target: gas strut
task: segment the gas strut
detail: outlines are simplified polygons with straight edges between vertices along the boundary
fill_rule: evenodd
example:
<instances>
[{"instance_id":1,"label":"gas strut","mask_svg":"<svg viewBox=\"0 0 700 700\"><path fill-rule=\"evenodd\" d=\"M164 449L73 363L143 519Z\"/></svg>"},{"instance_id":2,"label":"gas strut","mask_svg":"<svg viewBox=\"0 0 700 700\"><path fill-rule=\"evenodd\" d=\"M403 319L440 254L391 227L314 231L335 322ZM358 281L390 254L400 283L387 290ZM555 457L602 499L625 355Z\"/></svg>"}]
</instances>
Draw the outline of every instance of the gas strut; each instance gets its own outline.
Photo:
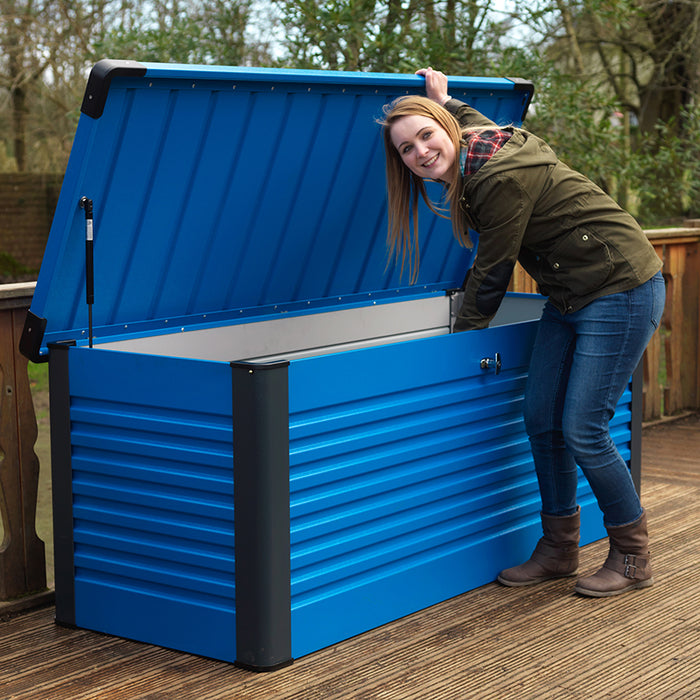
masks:
<instances>
[{"instance_id":1,"label":"gas strut","mask_svg":"<svg viewBox=\"0 0 700 700\"><path fill-rule=\"evenodd\" d=\"M89 347L93 348L93 314L94 292L94 272L93 249L93 201L84 196L79 201L80 206L85 212L86 240L85 238L86 247L85 251L86 257L86 302L88 306L88 331Z\"/></svg>"}]
</instances>

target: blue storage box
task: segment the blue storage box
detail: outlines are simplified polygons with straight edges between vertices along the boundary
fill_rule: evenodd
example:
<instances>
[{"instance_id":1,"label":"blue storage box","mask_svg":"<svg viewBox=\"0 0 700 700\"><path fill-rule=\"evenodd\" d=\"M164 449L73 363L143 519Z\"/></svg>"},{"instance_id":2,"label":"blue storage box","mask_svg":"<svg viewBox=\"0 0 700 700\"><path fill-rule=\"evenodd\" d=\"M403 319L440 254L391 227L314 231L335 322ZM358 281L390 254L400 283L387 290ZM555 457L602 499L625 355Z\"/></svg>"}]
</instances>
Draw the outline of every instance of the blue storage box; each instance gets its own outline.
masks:
<instances>
[{"instance_id":1,"label":"blue storage box","mask_svg":"<svg viewBox=\"0 0 700 700\"><path fill-rule=\"evenodd\" d=\"M78 128L21 346L32 361L49 361L55 532L56 612L58 622L222 659L259 671L281 667L296 658L494 580L499 570L527 558L540 534L538 488L520 413L531 346L543 299L535 295L509 295L490 329L451 335L451 316L473 253L456 245L448 222L423 211L420 278L412 287L387 260L384 158L376 119L390 98L423 90L417 76L185 66L101 60L89 77ZM520 123L531 97L532 84L508 79L450 78L451 93L501 123ZM640 391L624 395L614 421L615 440L638 473ZM580 486L584 543L603 537L602 519L586 482Z\"/></svg>"}]
</instances>

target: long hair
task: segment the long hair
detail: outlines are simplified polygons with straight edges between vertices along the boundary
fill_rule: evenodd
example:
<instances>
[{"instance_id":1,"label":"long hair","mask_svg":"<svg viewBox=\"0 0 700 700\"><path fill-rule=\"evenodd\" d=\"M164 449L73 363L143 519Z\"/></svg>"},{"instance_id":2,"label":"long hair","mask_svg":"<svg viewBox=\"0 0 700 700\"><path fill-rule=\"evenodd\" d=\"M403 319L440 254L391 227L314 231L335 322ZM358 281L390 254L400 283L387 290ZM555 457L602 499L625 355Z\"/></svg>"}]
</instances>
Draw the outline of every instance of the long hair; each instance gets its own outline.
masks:
<instances>
[{"instance_id":1,"label":"long hair","mask_svg":"<svg viewBox=\"0 0 700 700\"><path fill-rule=\"evenodd\" d=\"M471 247L466 218L460 207L461 178L459 171L459 156L463 134L460 125L454 116L443 107L427 97L411 95L398 98L384 107L384 118L377 121L382 127L386 161L386 170L388 214L387 246L390 258L401 261L401 273L408 260L410 284L416 283L420 262L418 217L418 195L436 215L446 218L445 209L430 200L423 179L414 174L403 162L391 139L391 127L400 118L413 115L425 116L435 120L447 133L455 148L456 157L452 167L452 177L445 194L454 235L461 245Z\"/></svg>"}]
</instances>

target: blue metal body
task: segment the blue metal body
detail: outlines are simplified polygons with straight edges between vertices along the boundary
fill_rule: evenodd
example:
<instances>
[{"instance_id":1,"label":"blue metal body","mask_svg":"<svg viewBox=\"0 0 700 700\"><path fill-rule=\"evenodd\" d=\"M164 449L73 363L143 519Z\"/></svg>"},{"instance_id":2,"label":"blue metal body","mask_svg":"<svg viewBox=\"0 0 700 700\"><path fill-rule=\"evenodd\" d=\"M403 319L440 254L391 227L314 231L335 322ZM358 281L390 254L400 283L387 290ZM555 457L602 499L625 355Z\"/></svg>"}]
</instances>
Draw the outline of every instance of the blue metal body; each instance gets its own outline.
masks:
<instances>
[{"instance_id":1,"label":"blue metal body","mask_svg":"<svg viewBox=\"0 0 700 700\"><path fill-rule=\"evenodd\" d=\"M293 653L295 657L495 580L499 571L528 557L541 532L539 493L520 411L536 321L502 327L293 362L290 367L290 460ZM583 543L599 539L604 533L597 504L582 475L579 482ZM615 419L615 438L625 456L629 457L630 394L624 396ZM507 367L498 375L479 369L484 347L504 349Z\"/></svg>"},{"instance_id":2,"label":"blue metal body","mask_svg":"<svg viewBox=\"0 0 700 700\"><path fill-rule=\"evenodd\" d=\"M217 658L235 660L234 612L235 586L231 395L214 389L228 384L228 365L132 354L80 350L70 353L71 472L58 474L72 483L73 584L76 625ZM65 468L60 460L55 469Z\"/></svg>"},{"instance_id":3,"label":"blue metal body","mask_svg":"<svg viewBox=\"0 0 700 700\"><path fill-rule=\"evenodd\" d=\"M539 535L539 495L520 410L536 320L462 334L437 336L294 359L268 367L251 364L249 374L278 373L270 396L247 403L246 365L100 348L103 341L169 333L445 294L461 285L473 253L456 246L447 222L423 213L421 279L412 288L386 263L383 155L375 119L392 96L420 90L422 79L410 76L124 64L108 65L101 85L89 83L79 127L32 307L25 345L37 360L49 358L52 380L52 431L55 498L57 617L62 622L260 668L270 668L494 580L498 571L527 557ZM512 81L455 77L450 90L501 122L520 122L531 93ZM83 195L94 201L95 241L94 348L87 347L88 316L85 302ZM258 506L265 503L267 483L244 487L256 493L240 493L242 478L265 468L271 492L282 488L290 506L255 520ZM625 457L632 458L632 394L625 394L615 415L614 436ZM586 482L580 481L584 544L604 535L601 518ZM252 604L264 633L282 648L266 655L239 622ZM235 432L249 413L266 426L258 437ZM479 360L498 351L503 355L503 372L483 371ZM265 454L268 442L284 444L284 456Z\"/></svg>"}]
</instances>

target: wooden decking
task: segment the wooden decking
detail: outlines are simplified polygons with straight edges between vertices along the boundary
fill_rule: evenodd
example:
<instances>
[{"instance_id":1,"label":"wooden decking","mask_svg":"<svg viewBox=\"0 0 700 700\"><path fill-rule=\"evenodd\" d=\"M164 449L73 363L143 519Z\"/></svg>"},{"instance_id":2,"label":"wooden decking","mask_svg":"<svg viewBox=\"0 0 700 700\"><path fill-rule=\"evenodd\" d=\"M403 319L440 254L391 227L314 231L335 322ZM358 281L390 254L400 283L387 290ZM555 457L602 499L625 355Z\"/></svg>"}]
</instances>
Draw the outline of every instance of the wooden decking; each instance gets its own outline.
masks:
<instances>
[{"instance_id":1,"label":"wooden decking","mask_svg":"<svg viewBox=\"0 0 700 700\"><path fill-rule=\"evenodd\" d=\"M66 700L147 698L151 700L314 700L337 699L357 700L576 699L700 700L700 517L700 417L696 415L643 430L643 499L650 517L656 586L616 598L597 600L572 595L573 580L561 580L526 589L508 589L491 584L296 661L291 667L271 674L251 674L227 664L86 631L55 626L52 606L19 614L0 623L0 700ZM582 549L582 571L592 570L604 560L607 544L603 540Z\"/></svg>"}]
</instances>

